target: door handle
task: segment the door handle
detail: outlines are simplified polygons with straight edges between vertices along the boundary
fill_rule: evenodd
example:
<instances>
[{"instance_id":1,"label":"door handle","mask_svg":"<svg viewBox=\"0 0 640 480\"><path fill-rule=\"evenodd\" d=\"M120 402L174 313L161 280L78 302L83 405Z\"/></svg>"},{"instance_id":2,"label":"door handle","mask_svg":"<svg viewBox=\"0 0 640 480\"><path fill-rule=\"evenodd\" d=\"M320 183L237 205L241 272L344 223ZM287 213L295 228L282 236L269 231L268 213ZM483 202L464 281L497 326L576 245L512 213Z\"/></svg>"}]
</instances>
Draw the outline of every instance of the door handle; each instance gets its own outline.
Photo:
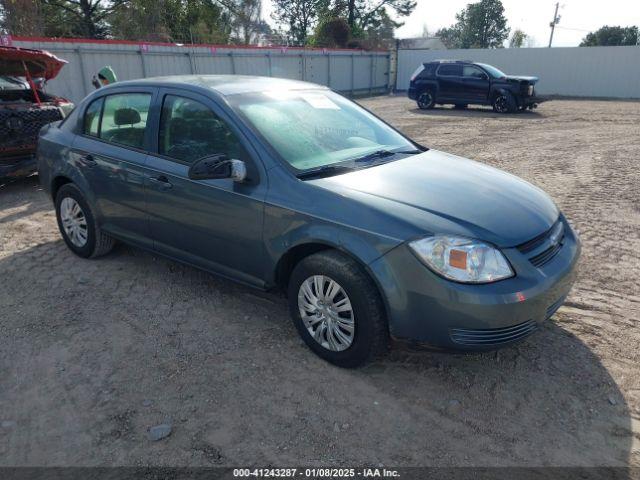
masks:
<instances>
[{"instance_id":1,"label":"door handle","mask_svg":"<svg viewBox=\"0 0 640 480\"><path fill-rule=\"evenodd\" d=\"M97 163L94 157L90 154L85 154L87 155L81 156L81 161L85 166L89 167L93 167L97 165Z\"/></svg>"},{"instance_id":2,"label":"door handle","mask_svg":"<svg viewBox=\"0 0 640 480\"><path fill-rule=\"evenodd\" d=\"M173 186L165 175L161 175L157 177L149 177L149 181L153 184L157 186L162 190L168 190L172 188Z\"/></svg>"}]
</instances>

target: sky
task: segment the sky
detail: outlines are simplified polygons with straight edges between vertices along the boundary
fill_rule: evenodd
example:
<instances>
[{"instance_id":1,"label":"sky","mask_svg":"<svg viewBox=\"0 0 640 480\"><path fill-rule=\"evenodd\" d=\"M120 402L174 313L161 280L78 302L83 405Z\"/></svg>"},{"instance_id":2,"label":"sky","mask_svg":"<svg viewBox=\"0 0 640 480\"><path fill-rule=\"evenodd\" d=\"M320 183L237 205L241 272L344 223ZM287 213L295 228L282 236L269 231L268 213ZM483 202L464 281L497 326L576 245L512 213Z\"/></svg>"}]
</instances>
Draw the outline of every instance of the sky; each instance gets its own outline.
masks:
<instances>
[{"instance_id":1,"label":"sky","mask_svg":"<svg viewBox=\"0 0 640 480\"><path fill-rule=\"evenodd\" d=\"M561 0L559 12L561 18L554 34L553 46L577 46L585 35L590 31L596 30L604 25L618 25L623 26L640 25L640 0ZM534 46L543 47L548 46L550 30L549 24L553 18L556 0L502 0L509 26L512 31L518 27L533 38ZM417 0L417 7L410 16L400 20L406 23L396 31L396 38L421 36L425 24L432 35L439 29L455 23L455 14L469 3L476 3L471 0ZM270 0L263 0L263 15L271 23L270 15L271 9Z\"/></svg>"}]
</instances>

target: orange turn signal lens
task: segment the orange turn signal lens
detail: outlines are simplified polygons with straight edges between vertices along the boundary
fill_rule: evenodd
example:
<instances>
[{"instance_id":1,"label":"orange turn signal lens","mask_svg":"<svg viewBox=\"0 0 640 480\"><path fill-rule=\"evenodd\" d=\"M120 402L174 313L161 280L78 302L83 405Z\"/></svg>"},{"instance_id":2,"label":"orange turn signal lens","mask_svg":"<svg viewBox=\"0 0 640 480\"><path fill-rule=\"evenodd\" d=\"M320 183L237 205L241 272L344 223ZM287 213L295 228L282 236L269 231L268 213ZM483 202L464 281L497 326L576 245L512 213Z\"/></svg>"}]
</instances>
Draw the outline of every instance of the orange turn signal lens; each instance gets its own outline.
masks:
<instances>
[{"instance_id":1,"label":"orange turn signal lens","mask_svg":"<svg viewBox=\"0 0 640 480\"><path fill-rule=\"evenodd\" d=\"M459 250L451 249L449 257L449 263L452 267L466 270L467 266L467 252Z\"/></svg>"}]
</instances>

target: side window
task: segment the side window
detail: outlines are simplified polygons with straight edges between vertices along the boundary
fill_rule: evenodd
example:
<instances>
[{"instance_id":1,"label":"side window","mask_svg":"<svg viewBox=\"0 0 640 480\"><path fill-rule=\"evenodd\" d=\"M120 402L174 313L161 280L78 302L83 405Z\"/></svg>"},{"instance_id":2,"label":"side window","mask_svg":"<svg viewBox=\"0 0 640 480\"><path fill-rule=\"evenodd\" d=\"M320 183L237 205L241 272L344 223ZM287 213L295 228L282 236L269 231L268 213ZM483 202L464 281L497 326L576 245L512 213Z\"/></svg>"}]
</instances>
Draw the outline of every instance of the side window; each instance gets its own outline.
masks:
<instances>
[{"instance_id":1,"label":"side window","mask_svg":"<svg viewBox=\"0 0 640 480\"><path fill-rule=\"evenodd\" d=\"M246 159L247 155L239 140L222 120L220 120L210 108L200 102L180 96L166 95L163 102L159 131L159 153L184 162L191 163L200 158L210 155L223 154L230 158Z\"/></svg>"},{"instance_id":2,"label":"side window","mask_svg":"<svg viewBox=\"0 0 640 480\"><path fill-rule=\"evenodd\" d=\"M466 77L471 78L484 79L486 78L486 74L478 68L474 66L466 65L464 66L463 67L463 76Z\"/></svg>"},{"instance_id":3,"label":"side window","mask_svg":"<svg viewBox=\"0 0 640 480\"><path fill-rule=\"evenodd\" d=\"M443 76L462 76L462 66L458 64L441 64L438 70L438 75Z\"/></svg>"},{"instance_id":4,"label":"side window","mask_svg":"<svg viewBox=\"0 0 640 480\"><path fill-rule=\"evenodd\" d=\"M84 120L83 133L87 135L98 137L99 135L99 127L101 111L102 111L103 98L100 98L93 101L88 107L85 111Z\"/></svg>"},{"instance_id":5,"label":"side window","mask_svg":"<svg viewBox=\"0 0 640 480\"><path fill-rule=\"evenodd\" d=\"M143 148L145 129L151 101L151 94L143 93L131 93L127 94L118 94L107 96L104 101L104 106L100 126L99 137L107 141L137 148Z\"/></svg>"},{"instance_id":6,"label":"side window","mask_svg":"<svg viewBox=\"0 0 640 480\"><path fill-rule=\"evenodd\" d=\"M435 75L435 72L437 65L432 63L431 64L427 64L425 65L425 69L424 76L430 76L430 77Z\"/></svg>"}]
</instances>

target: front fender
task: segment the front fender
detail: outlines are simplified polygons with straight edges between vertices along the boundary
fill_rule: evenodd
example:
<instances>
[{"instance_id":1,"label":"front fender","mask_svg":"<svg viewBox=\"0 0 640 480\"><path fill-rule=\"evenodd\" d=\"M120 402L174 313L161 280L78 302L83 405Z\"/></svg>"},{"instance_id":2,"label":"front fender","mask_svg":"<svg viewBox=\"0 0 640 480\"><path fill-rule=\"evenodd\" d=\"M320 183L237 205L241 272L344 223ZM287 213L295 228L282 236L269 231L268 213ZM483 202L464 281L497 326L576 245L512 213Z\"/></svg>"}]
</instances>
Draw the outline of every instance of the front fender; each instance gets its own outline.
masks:
<instances>
[{"instance_id":1,"label":"front fender","mask_svg":"<svg viewBox=\"0 0 640 480\"><path fill-rule=\"evenodd\" d=\"M270 284L275 283L277 265L284 255L293 249L302 245L319 244L342 251L353 258L366 267L389 250L396 246L398 242L391 243L389 238L315 217L304 213L271 205L267 205L265 211L265 220L264 237L268 260L266 267L265 277Z\"/></svg>"}]
</instances>

